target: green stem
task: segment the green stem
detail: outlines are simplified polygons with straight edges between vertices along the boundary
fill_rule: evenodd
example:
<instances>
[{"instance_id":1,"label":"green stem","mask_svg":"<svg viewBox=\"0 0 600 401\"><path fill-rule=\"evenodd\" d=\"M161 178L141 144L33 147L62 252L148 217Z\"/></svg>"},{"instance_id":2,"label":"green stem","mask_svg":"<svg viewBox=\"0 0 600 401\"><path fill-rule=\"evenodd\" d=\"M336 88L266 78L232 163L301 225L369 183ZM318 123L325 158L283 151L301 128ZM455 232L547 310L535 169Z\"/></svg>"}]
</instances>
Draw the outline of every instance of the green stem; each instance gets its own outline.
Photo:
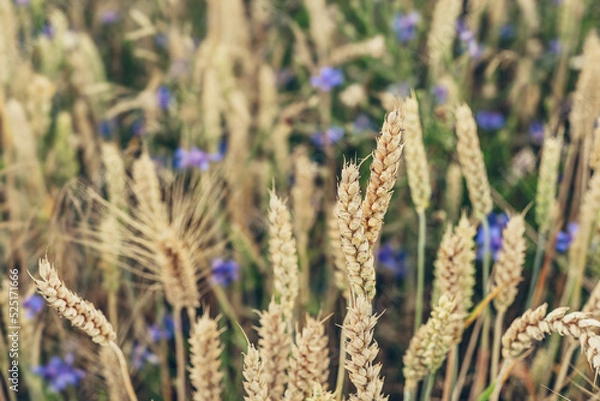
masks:
<instances>
[{"instance_id":1,"label":"green stem","mask_svg":"<svg viewBox=\"0 0 600 401\"><path fill-rule=\"evenodd\" d=\"M415 333L420 326L422 322L423 301L424 295L425 265L425 252L426 230L426 225L425 210L418 211L419 221L418 252L417 291L416 299L415 322L414 329Z\"/></svg>"},{"instance_id":2,"label":"green stem","mask_svg":"<svg viewBox=\"0 0 600 401\"><path fill-rule=\"evenodd\" d=\"M421 397L421 401L427 401L431 400L431 394L435 380L435 376L437 371L432 371L427 377L424 384L424 388Z\"/></svg>"},{"instance_id":3,"label":"green stem","mask_svg":"<svg viewBox=\"0 0 600 401\"><path fill-rule=\"evenodd\" d=\"M500 349L504 316L506 312L502 311L497 314L495 321L494 333L493 344L492 356L491 371L491 377L494 378L497 376L500 359Z\"/></svg>"},{"instance_id":4,"label":"green stem","mask_svg":"<svg viewBox=\"0 0 600 401\"><path fill-rule=\"evenodd\" d=\"M537 247L534 262L532 276L529 290L527 300L526 308L530 308L538 281L540 272L541 265L543 260L547 232L541 232L538 237Z\"/></svg>"}]
</instances>

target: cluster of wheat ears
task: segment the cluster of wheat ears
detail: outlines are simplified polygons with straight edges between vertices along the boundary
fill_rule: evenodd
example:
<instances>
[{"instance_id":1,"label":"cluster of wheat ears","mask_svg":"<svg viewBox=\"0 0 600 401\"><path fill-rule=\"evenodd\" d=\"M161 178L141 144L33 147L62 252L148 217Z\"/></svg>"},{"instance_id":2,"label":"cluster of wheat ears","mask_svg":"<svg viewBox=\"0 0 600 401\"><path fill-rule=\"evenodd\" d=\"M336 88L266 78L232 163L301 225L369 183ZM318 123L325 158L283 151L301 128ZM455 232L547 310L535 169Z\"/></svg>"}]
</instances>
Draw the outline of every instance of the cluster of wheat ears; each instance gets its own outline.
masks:
<instances>
[{"instance_id":1,"label":"cluster of wheat ears","mask_svg":"<svg viewBox=\"0 0 600 401\"><path fill-rule=\"evenodd\" d=\"M400 161L404 155L411 193L418 214L423 217L431 195L417 101L413 95L386 116L372 156L368 183L362 196L359 165L351 160L343 166L338 184L334 223L330 229L337 262L336 282L346 299L347 311L341 328L336 388L330 389L330 347L324 324L326 317L305 315L298 300L303 286L292 217L285 200L272 189L268 216L269 232L269 256L273 279L273 293L267 309L259 313L258 344L248 343L243 358L243 386L246 400L386 400L374 332L381 311L375 311L372 303L376 294L375 251L395 184ZM554 333L569 338L570 356L579 345L593 372L600 370L600 322L594 317L600 303L600 285L595 289L581 311L570 312L564 306L547 313L547 304L529 309L504 329L504 315L515 299L525 259L526 243L524 214L512 214L503 232L503 247L490 271L489 243L483 265L481 302L473 306L476 279L474 234L477 222L484 224L493 204L475 123L470 109L465 103L456 109L457 153L472 203L472 218L464 212L457 225L447 227L436 256L431 316L421 325L424 297L422 280L424 267L420 259L414 334L403 357L404 399L415 399L420 392L426 400L430 396L437 372L448 357L442 399L459 400L477 340L481 342L476 367L484 371L483 382L489 399L498 399L503 385L511 371L537 342ZM207 283L205 263L211 255L217 255L223 246L215 211L223 197L217 182L197 178L162 189L154 167L146 152L134 164L130 181L108 190L110 202L91 191L81 190L104 207L107 216L99 228L87 228L88 244L102 244L103 254L117 256L125 250L147 268L138 271L129 265L129 270L161 285L166 300L174 310L177 371L175 383L179 401L187 400L187 380L193 384L193 400L218 400L223 395L219 317L204 307L202 316L196 317L203 290L197 283ZM110 393L137 400L115 329L100 310L68 289L47 258L40 260L35 284L49 305L103 348L100 359L108 366L104 374ZM536 212L545 222L553 207L560 140L548 137L544 145ZM600 206L600 174L592 177L581 205L581 221L598 214ZM135 207L127 213L122 206L124 185L130 185L136 197ZM187 358L181 316L184 309L193 325L189 333L189 354ZM465 355L458 355L458 346L467 327L474 326ZM581 251L589 241L590 229L581 229L575 241ZM218 286L210 286L220 300L225 315L231 317ZM569 367L560 371L556 385L560 391ZM353 387L345 390L346 372ZM576 286L578 275L574 271L571 279ZM462 356L462 369L454 367ZM529 305L540 303L534 296Z\"/></svg>"}]
</instances>

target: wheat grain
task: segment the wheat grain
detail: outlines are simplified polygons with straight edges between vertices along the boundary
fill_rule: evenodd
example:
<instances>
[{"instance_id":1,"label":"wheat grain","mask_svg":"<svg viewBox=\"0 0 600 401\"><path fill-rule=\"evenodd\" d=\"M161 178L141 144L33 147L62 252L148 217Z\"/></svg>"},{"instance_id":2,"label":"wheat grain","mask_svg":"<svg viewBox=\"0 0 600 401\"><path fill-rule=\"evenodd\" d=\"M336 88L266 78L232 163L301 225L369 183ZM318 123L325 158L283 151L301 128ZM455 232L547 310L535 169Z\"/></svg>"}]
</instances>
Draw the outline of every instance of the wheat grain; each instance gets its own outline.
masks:
<instances>
[{"instance_id":1,"label":"wheat grain","mask_svg":"<svg viewBox=\"0 0 600 401\"><path fill-rule=\"evenodd\" d=\"M276 298L283 307L284 317L288 322L292 320L294 313L299 287L298 281L299 279L297 250L295 241L292 232L291 214L285 204L273 191L271 194L269 216L269 233L270 237L269 242L269 253L271 262L273 266L274 282L274 290Z\"/></svg>"},{"instance_id":2,"label":"wheat grain","mask_svg":"<svg viewBox=\"0 0 600 401\"><path fill-rule=\"evenodd\" d=\"M220 368L221 363L220 358L223 348L220 341L220 332L218 328L218 322L219 318L213 319L209 317L208 312L205 312L193 325L191 331L189 341L191 354L190 359L191 365L189 371L190 380L196 391L193 396L193 401L217 401L221 399L223 373Z\"/></svg>"},{"instance_id":3,"label":"wheat grain","mask_svg":"<svg viewBox=\"0 0 600 401\"><path fill-rule=\"evenodd\" d=\"M104 346L108 345L117 338L112 326L101 311L97 310L93 304L84 300L69 290L61 280L53 266L51 266L47 258L39 260L39 274L42 279L34 279L40 294L45 298L47 303L56 310L63 317L67 319L76 327L80 329L84 332L95 342Z\"/></svg>"},{"instance_id":4,"label":"wheat grain","mask_svg":"<svg viewBox=\"0 0 600 401\"><path fill-rule=\"evenodd\" d=\"M386 116L381 133L377 140L377 147L373 154L373 158L370 169L370 175L365 197L362 207L362 219L365 237L368 241L369 249L372 249L379 236L385 214L389 206L393 188L396 182L398 166L402 151L402 144L403 119L401 111L395 109Z\"/></svg>"},{"instance_id":5,"label":"wheat grain","mask_svg":"<svg viewBox=\"0 0 600 401\"><path fill-rule=\"evenodd\" d=\"M517 288L525 260L526 242L524 237L525 229L525 223L521 214L511 217L503 231L502 238L502 249L495 264L492 289L499 287L502 289L494 300L494 305L498 311L503 312L513 303L518 291Z\"/></svg>"},{"instance_id":6,"label":"wheat grain","mask_svg":"<svg viewBox=\"0 0 600 401\"><path fill-rule=\"evenodd\" d=\"M292 353L289 361L288 380L288 386L285 392L284 400L289 401L302 401L306 398L311 395L313 383L319 383L323 389L327 390L327 385L329 370L329 355L327 346L328 338L325 334L323 322L307 316L306 326L302 329L301 333L297 333L295 344L292 347Z\"/></svg>"},{"instance_id":7,"label":"wheat grain","mask_svg":"<svg viewBox=\"0 0 600 401\"><path fill-rule=\"evenodd\" d=\"M348 312L344 324L344 330L346 334L346 350L348 357L345 363L345 367L349 373L349 378L356 388L356 393L349 399L362 401L387 400L382 394L383 380L380 376L382 365L374 362L380 349L377 343L373 338L378 316L373 315L371 303L363 296L358 296L352 305L348 306Z\"/></svg>"},{"instance_id":8,"label":"wheat grain","mask_svg":"<svg viewBox=\"0 0 600 401\"><path fill-rule=\"evenodd\" d=\"M245 401L265 401L269 400L268 393L268 386L263 368L264 364L260 359L259 351L255 348L253 344L249 344L247 353L244 357L244 368L243 373L244 381L243 386L246 392L247 396L244 397Z\"/></svg>"},{"instance_id":9,"label":"wheat grain","mask_svg":"<svg viewBox=\"0 0 600 401\"><path fill-rule=\"evenodd\" d=\"M282 398L287 380L286 371L289 365L288 359L291 349L291 337L290 333L286 332L286 325L284 321L283 309L282 305L278 304L272 299L267 310L259 313L259 326L258 330L259 340L259 352L271 399L274 401Z\"/></svg>"},{"instance_id":10,"label":"wheat grain","mask_svg":"<svg viewBox=\"0 0 600 401\"><path fill-rule=\"evenodd\" d=\"M491 196L491 192L477 133L476 124L471 111L467 104L463 104L456 109L456 115L457 151L462 170L466 180L470 200L473 208L474 216L480 220L485 218L492 210L493 205Z\"/></svg>"},{"instance_id":11,"label":"wheat grain","mask_svg":"<svg viewBox=\"0 0 600 401\"><path fill-rule=\"evenodd\" d=\"M431 189L429 173L426 154L423 142L422 131L419 114L419 106L414 94L410 97L405 99L403 103L404 123L404 155L410 191L413 202L418 213L425 211L428 207L431 196Z\"/></svg>"},{"instance_id":12,"label":"wheat grain","mask_svg":"<svg viewBox=\"0 0 600 401\"><path fill-rule=\"evenodd\" d=\"M341 178L338 188L338 201L337 205L338 227L340 232L342 248L346 259L346 266L348 273L348 278L352 293L357 296L366 296L371 300L374 296L376 291L375 284L375 273L373 257L369 247L369 243L365 235L362 216L360 188L358 167L350 161L342 170Z\"/></svg>"}]
</instances>

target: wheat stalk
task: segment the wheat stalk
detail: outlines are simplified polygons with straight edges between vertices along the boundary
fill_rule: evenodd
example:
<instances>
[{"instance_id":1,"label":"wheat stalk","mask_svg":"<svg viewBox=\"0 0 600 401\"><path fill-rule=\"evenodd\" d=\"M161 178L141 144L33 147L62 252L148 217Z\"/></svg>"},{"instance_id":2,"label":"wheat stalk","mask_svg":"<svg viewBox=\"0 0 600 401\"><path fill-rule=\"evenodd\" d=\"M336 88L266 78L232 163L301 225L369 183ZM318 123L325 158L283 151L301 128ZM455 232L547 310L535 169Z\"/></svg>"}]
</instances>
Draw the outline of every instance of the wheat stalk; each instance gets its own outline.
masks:
<instances>
[{"instance_id":1,"label":"wheat stalk","mask_svg":"<svg viewBox=\"0 0 600 401\"><path fill-rule=\"evenodd\" d=\"M268 386L271 400L278 400L282 398L287 380L286 371L288 367L288 359L291 349L291 336L286 330L282 306L271 300L267 310L259 313L259 325L258 329L259 341L259 352Z\"/></svg>"},{"instance_id":2,"label":"wheat stalk","mask_svg":"<svg viewBox=\"0 0 600 401\"><path fill-rule=\"evenodd\" d=\"M209 313L205 312L194 324L192 327L189 339L190 347L190 358L191 366L189 369L189 374L190 380L196 391L193 396L193 401L215 401L221 399L223 373L220 368L221 363L220 358L223 348L220 341L220 331L218 327L219 316L215 319L210 318Z\"/></svg>"},{"instance_id":3,"label":"wheat stalk","mask_svg":"<svg viewBox=\"0 0 600 401\"><path fill-rule=\"evenodd\" d=\"M361 201L358 166L350 161L342 170L341 177L338 187L338 200L337 207L338 225L341 237L342 250L345 256L349 282L352 292L356 296L366 296L372 300L376 292L375 283L376 278L373 258L362 222L362 214Z\"/></svg>"},{"instance_id":4,"label":"wheat stalk","mask_svg":"<svg viewBox=\"0 0 600 401\"><path fill-rule=\"evenodd\" d=\"M378 316L373 315L370 301L363 296L358 296L348 308L348 312L344 322L343 330L346 338L346 351L348 358L345 362L345 367L349 374L349 378L356 388L356 393L351 396L350 400L371 401L388 400L382 395L383 380L380 376L382 365L374 362L379 350L377 342L373 339L374 331Z\"/></svg>"},{"instance_id":5,"label":"wheat stalk","mask_svg":"<svg viewBox=\"0 0 600 401\"><path fill-rule=\"evenodd\" d=\"M372 249L379 236L385 214L388 208L394 186L396 182L398 166L402 151L402 144L403 119L400 110L395 109L386 116L381 133L377 140L377 147L373 154L373 158L370 169L370 175L365 197L362 207L362 222L364 229L364 234L368 242L369 249Z\"/></svg>"},{"instance_id":6,"label":"wheat stalk","mask_svg":"<svg viewBox=\"0 0 600 401\"><path fill-rule=\"evenodd\" d=\"M260 358L259 351L255 348L253 344L249 344L247 353L244 357L244 366L243 373L244 381L243 386L246 392L247 396L244 397L245 401L265 401L269 400L268 393L268 387L267 378L263 370L264 365Z\"/></svg>"},{"instance_id":7,"label":"wheat stalk","mask_svg":"<svg viewBox=\"0 0 600 401\"><path fill-rule=\"evenodd\" d=\"M323 389L327 389L327 383L329 371L329 355L327 346L328 338L325 334L323 322L307 316L306 326L296 337L296 342L292 347L292 353L289 361L288 380L288 386L285 392L284 400L289 401L302 401L306 398L311 395L313 383L319 383Z\"/></svg>"}]
</instances>

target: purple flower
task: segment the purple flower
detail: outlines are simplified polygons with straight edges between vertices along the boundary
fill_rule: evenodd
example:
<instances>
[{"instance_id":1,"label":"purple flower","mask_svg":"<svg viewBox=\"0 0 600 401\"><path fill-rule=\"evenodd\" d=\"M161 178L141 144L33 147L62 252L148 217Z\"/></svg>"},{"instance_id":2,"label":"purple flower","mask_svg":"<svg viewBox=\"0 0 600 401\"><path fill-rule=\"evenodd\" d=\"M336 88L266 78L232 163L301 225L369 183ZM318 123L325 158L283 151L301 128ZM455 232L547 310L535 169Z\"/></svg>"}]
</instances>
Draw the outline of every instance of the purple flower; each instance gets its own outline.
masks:
<instances>
[{"instance_id":1,"label":"purple flower","mask_svg":"<svg viewBox=\"0 0 600 401\"><path fill-rule=\"evenodd\" d=\"M485 130L496 130L500 129L504 126L505 122L504 116L500 113L491 111L487 111L483 110L476 113L476 117L475 118L478 126Z\"/></svg>"},{"instance_id":2,"label":"purple flower","mask_svg":"<svg viewBox=\"0 0 600 401\"><path fill-rule=\"evenodd\" d=\"M73 354L68 354L63 360L57 356L51 358L47 365L43 366L39 366L32 369L34 374L41 376L47 383L48 381L50 391L56 393L65 389L70 385L76 386L85 375L85 372L79 369L73 367L74 358Z\"/></svg>"},{"instance_id":3,"label":"purple flower","mask_svg":"<svg viewBox=\"0 0 600 401\"><path fill-rule=\"evenodd\" d=\"M312 141L316 146L321 147L330 146L338 142L344 135L344 129L338 126L334 126L327 129L324 133L316 132L311 138Z\"/></svg>"},{"instance_id":4,"label":"purple flower","mask_svg":"<svg viewBox=\"0 0 600 401\"><path fill-rule=\"evenodd\" d=\"M438 105L442 105L446 103L447 101L448 94L448 90L445 86L438 85L433 88L432 92L435 97L437 106Z\"/></svg>"},{"instance_id":5,"label":"purple flower","mask_svg":"<svg viewBox=\"0 0 600 401\"><path fill-rule=\"evenodd\" d=\"M165 85L161 85L157 90L156 95L159 108L163 110L168 110L172 100L172 96L170 91Z\"/></svg>"},{"instance_id":6,"label":"purple flower","mask_svg":"<svg viewBox=\"0 0 600 401\"><path fill-rule=\"evenodd\" d=\"M174 322L172 316L166 314L162 321L162 325L155 324L151 325L148 329L148 333L150 337L153 342L157 342L163 340L171 340L174 335Z\"/></svg>"},{"instance_id":7,"label":"purple flower","mask_svg":"<svg viewBox=\"0 0 600 401\"><path fill-rule=\"evenodd\" d=\"M392 28L395 33L397 38L401 43L405 43L411 41L415 37L416 33L416 27L420 21L421 17L420 13L416 11L413 11L405 15L400 12L396 14L392 24Z\"/></svg>"},{"instance_id":8,"label":"purple flower","mask_svg":"<svg viewBox=\"0 0 600 401\"><path fill-rule=\"evenodd\" d=\"M133 367L137 370L142 369L147 362L156 366L159 362L159 358L153 353L149 350L147 346L140 344L135 344L133 348L131 358Z\"/></svg>"},{"instance_id":9,"label":"purple flower","mask_svg":"<svg viewBox=\"0 0 600 401\"><path fill-rule=\"evenodd\" d=\"M544 126L542 122L538 121L535 121L530 124L529 129L529 135L533 143L537 145L542 145L544 138Z\"/></svg>"},{"instance_id":10,"label":"purple flower","mask_svg":"<svg viewBox=\"0 0 600 401\"><path fill-rule=\"evenodd\" d=\"M214 282L224 287L228 286L231 283L238 280L239 272L239 265L234 259L225 260L218 258L212 260L212 278Z\"/></svg>"},{"instance_id":11,"label":"purple flower","mask_svg":"<svg viewBox=\"0 0 600 401\"><path fill-rule=\"evenodd\" d=\"M560 40L558 39L552 39L554 40L550 40L549 45L548 43L549 52L554 55L558 55L561 53L562 49L562 44Z\"/></svg>"},{"instance_id":12,"label":"purple flower","mask_svg":"<svg viewBox=\"0 0 600 401\"><path fill-rule=\"evenodd\" d=\"M360 113L357 117L353 123L353 130L358 133L369 130L373 130L375 127L372 121L366 114L362 113ZM343 131L342 134L343 136Z\"/></svg>"},{"instance_id":13,"label":"purple flower","mask_svg":"<svg viewBox=\"0 0 600 401\"><path fill-rule=\"evenodd\" d=\"M411 86L409 83L405 82L402 82L394 84L388 86L386 90L389 93L395 96L400 97L406 97L410 95Z\"/></svg>"},{"instance_id":14,"label":"purple flower","mask_svg":"<svg viewBox=\"0 0 600 401\"><path fill-rule=\"evenodd\" d=\"M188 151L180 148L175 153L174 167L177 169L184 169L192 167L205 171L209 168L209 163L222 160L224 154L218 153L210 154L195 147Z\"/></svg>"},{"instance_id":15,"label":"purple flower","mask_svg":"<svg viewBox=\"0 0 600 401\"><path fill-rule=\"evenodd\" d=\"M28 5L30 4L30 0L15 0L15 4L19 5L20 6Z\"/></svg>"},{"instance_id":16,"label":"purple flower","mask_svg":"<svg viewBox=\"0 0 600 401\"><path fill-rule=\"evenodd\" d=\"M491 213L488 217L488 221L490 232L490 249L494 260L497 260L499 252L502 248L502 231L508 221L508 216L504 213L495 214ZM476 237L476 243L478 246L476 257L479 261L483 260L485 235L482 224L480 225Z\"/></svg>"},{"instance_id":17,"label":"purple flower","mask_svg":"<svg viewBox=\"0 0 600 401\"><path fill-rule=\"evenodd\" d=\"M567 227L567 231L562 231L558 233L557 232L555 247L558 253L565 253L568 249L578 230L579 226L577 223L569 223Z\"/></svg>"},{"instance_id":18,"label":"purple flower","mask_svg":"<svg viewBox=\"0 0 600 401\"><path fill-rule=\"evenodd\" d=\"M457 22L456 27L459 38L464 48L466 48L470 55L474 58L480 58L483 52L483 49L478 43L473 32L468 29L465 22L462 19Z\"/></svg>"},{"instance_id":19,"label":"purple flower","mask_svg":"<svg viewBox=\"0 0 600 401\"><path fill-rule=\"evenodd\" d=\"M52 25L50 24L44 24L43 28L42 29L42 34L48 38L48 39L52 39L54 36L54 29Z\"/></svg>"},{"instance_id":20,"label":"purple flower","mask_svg":"<svg viewBox=\"0 0 600 401\"><path fill-rule=\"evenodd\" d=\"M143 118L141 118L134 121L131 128L133 135L137 136L141 136L145 134L145 123Z\"/></svg>"},{"instance_id":21,"label":"purple flower","mask_svg":"<svg viewBox=\"0 0 600 401\"><path fill-rule=\"evenodd\" d=\"M116 22L120 19L120 15L118 11L113 9L109 9L104 11L103 11L101 15L100 20L103 24L112 24Z\"/></svg>"},{"instance_id":22,"label":"purple flower","mask_svg":"<svg viewBox=\"0 0 600 401\"><path fill-rule=\"evenodd\" d=\"M312 76L310 80L312 87L317 88L324 92L329 92L331 89L340 85L344 82L344 77L341 69L337 69L332 67L322 67L318 76Z\"/></svg>"},{"instance_id":23,"label":"purple flower","mask_svg":"<svg viewBox=\"0 0 600 401\"><path fill-rule=\"evenodd\" d=\"M382 245L379 250L377 257L378 261L378 265L393 273L397 279L403 278L407 274L406 254L403 250L394 248L389 242Z\"/></svg>"},{"instance_id":24,"label":"purple flower","mask_svg":"<svg viewBox=\"0 0 600 401\"><path fill-rule=\"evenodd\" d=\"M37 314L41 312L44 306L44 301L43 297L37 294L33 294L24 301L23 306L26 311L26 319L30 319L34 318Z\"/></svg>"}]
</instances>

